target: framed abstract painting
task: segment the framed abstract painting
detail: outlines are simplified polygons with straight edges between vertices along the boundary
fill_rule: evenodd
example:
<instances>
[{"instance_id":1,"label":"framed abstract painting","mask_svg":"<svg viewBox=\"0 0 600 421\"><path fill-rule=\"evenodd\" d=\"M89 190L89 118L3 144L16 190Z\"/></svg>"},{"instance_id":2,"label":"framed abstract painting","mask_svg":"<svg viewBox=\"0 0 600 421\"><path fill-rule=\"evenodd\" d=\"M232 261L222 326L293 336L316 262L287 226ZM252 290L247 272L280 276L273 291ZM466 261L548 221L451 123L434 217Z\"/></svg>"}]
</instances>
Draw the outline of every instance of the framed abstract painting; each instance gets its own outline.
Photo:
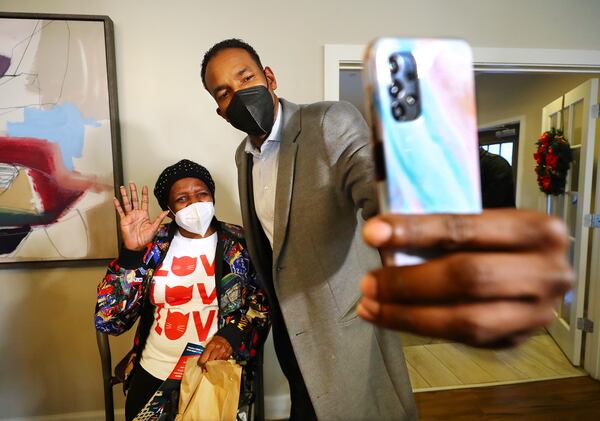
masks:
<instances>
[{"instance_id":1,"label":"framed abstract painting","mask_svg":"<svg viewBox=\"0 0 600 421\"><path fill-rule=\"evenodd\" d=\"M112 21L106 16L94 16L0 13L0 263L13 263L109 259L118 254L117 222L112 200L116 186L122 185L122 177L113 31Z\"/></svg>"}]
</instances>

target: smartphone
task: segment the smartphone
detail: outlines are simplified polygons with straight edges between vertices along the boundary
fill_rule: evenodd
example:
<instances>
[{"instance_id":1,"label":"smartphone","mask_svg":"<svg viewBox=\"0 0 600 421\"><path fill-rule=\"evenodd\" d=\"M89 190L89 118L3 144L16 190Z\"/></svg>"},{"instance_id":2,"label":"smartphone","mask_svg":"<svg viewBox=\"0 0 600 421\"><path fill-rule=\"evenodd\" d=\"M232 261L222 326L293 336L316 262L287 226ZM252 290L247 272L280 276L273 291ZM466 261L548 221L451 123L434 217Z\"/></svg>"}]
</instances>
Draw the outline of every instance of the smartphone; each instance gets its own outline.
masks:
<instances>
[{"instance_id":1,"label":"smartphone","mask_svg":"<svg viewBox=\"0 0 600 421\"><path fill-rule=\"evenodd\" d=\"M370 44L365 53L363 74L367 114L372 133L372 144L376 170L376 186L380 212L406 214L431 214L435 213L472 214L481 212L479 161L472 53L468 44L462 40L430 39L380 38ZM401 250L383 256L384 264L400 266L420 263L434 256L417 250Z\"/></svg>"}]
</instances>

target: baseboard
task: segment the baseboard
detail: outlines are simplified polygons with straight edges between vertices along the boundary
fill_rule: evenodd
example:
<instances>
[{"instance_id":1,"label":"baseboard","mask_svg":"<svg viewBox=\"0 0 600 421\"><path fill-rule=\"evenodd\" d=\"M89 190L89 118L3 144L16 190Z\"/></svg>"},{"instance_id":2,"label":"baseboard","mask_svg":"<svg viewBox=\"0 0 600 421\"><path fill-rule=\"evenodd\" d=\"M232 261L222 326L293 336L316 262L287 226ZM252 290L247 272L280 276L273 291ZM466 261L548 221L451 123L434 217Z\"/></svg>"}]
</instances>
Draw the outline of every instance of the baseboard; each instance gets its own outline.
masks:
<instances>
[{"instance_id":1,"label":"baseboard","mask_svg":"<svg viewBox=\"0 0 600 421\"><path fill-rule=\"evenodd\" d=\"M264 397L265 413L265 419L270 421L281 420L285 420L289 419L291 407L290 395L286 394L284 395L272 395Z\"/></svg>"},{"instance_id":2,"label":"baseboard","mask_svg":"<svg viewBox=\"0 0 600 421\"><path fill-rule=\"evenodd\" d=\"M50 415L12 418L2 418L0 415L0 421L105 421L105 413L102 409L97 411L90 411ZM289 395L276 395L274 396L265 396L264 400L265 406L265 418L270 421L289 419L291 404ZM117 420L124 419L124 409L115 409L115 417Z\"/></svg>"},{"instance_id":3,"label":"baseboard","mask_svg":"<svg viewBox=\"0 0 600 421\"><path fill-rule=\"evenodd\" d=\"M97 411L89 411L70 413L39 416L11 418L2 418L0 415L0 421L105 421L105 413L102 409ZM291 404L290 398L287 394L285 395L265 396L264 400L265 408L265 418L270 421L289 419ZM124 409L115 409L115 419L124 419Z\"/></svg>"},{"instance_id":4,"label":"baseboard","mask_svg":"<svg viewBox=\"0 0 600 421\"><path fill-rule=\"evenodd\" d=\"M106 419L104 410L99 410L97 411L89 411L70 413L49 415L28 417L8 418L0 418L1 421L103 421ZM115 417L118 421L124 419L125 409L115 409Z\"/></svg>"}]
</instances>

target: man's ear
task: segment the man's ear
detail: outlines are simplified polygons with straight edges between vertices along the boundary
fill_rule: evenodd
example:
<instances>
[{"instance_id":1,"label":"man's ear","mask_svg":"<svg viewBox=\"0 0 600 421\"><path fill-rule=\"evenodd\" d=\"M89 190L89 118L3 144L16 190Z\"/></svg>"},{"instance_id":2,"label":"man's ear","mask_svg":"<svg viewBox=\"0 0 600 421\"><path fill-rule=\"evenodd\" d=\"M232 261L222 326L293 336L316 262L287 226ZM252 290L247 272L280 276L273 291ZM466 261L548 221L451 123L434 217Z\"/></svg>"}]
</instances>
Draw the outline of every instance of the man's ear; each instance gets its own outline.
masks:
<instances>
[{"instance_id":1,"label":"man's ear","mask_svg":"<svg viewBox=\"0 0 600 421\"><path fill-rule=\"evenodd\" d=\"M264 73L267 80L268 87L273 91L277 89L277 82L274 74L270 67L266 66L264 69Z\"/></svg>"}]
</instances>

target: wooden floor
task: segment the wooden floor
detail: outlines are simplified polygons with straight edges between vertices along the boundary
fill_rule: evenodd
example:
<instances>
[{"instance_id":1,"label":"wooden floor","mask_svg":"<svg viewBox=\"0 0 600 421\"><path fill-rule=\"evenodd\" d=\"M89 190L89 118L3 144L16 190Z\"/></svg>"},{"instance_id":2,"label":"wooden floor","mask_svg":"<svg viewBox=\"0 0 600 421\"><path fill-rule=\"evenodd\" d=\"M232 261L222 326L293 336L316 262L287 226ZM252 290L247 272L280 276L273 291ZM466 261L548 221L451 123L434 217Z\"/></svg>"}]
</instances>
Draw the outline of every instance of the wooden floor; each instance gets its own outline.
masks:
<instances>
[{"instance_id":1,"label":"wooden floor","mask_svg":"<svg viewBox=\"0 0 600 421\"><path fill-rule=\"evenodd\" d=\"M414 392L416 392L497 385L582 376L587 375L584 371L572 366L549 335L542 331L520 346L512 349L498 351L477 349L454 343L450 343L413 336L404 338L404 350Z\"/></svg>"},{"instance_id":2,"label":"wooden floor","mask_svg":"<svg viewBox=\"0 0 600 421\"><path fill-rule=\"evenodd\" d=\"M419 420L424 421L432 420L483 421L493 420L558 421L593 421L600 420L600 382L587 377L574 378L489 387L415 393L415 398L419 412Z\"/></svg>"}]
</instances>

